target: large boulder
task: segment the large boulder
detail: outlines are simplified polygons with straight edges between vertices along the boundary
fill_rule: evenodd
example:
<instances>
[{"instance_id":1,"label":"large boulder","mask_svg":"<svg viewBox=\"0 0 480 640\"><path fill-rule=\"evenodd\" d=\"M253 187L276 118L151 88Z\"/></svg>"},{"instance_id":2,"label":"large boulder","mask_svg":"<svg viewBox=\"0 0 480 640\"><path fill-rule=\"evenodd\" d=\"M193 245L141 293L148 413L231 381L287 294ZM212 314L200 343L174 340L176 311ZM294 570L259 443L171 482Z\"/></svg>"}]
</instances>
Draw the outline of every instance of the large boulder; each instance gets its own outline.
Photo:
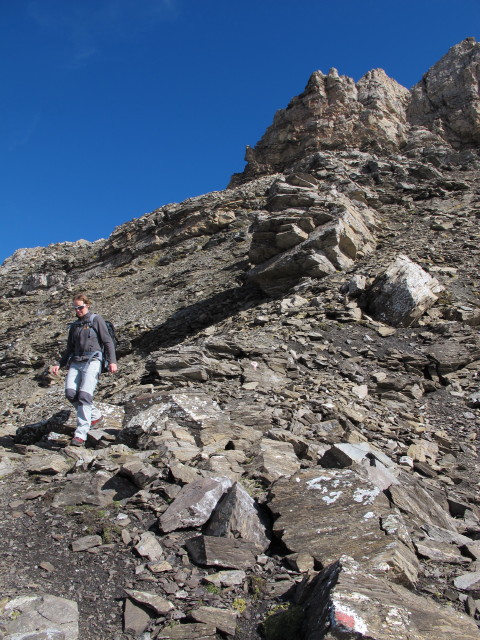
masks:
<instances>
[{"instance_id":1,"label":"large boulder","mask_svg":"<svg viewBox=\"0 0 480 640\"><path fill-rule=\"evenodd\" d=\"M345 640L432 640L452 640L457 637L466 640L478 640L479 634L477 626L471 618L450 608L443 608L433 601L415 594L402 586L362 572L357 564L347 557L329 566L306 585L299 599L303 608L303 623L300 636L303 640L316 640L320 638L331 640L341 638Z\"/></svg>"},{"instance_id":2,"label":"large boulder","mask_svg":"<svg viewBox=\"0 0 480 640\"><path fill-rule=\"evenodd\" d=\"M410 326L422 316L438 299L438 295L444 288L439 282L406 256L400 255L387 269L384 273L376 279L363 298L363 303L368 314L381 321L394 326Z\"/></svg>"}]
</instances>

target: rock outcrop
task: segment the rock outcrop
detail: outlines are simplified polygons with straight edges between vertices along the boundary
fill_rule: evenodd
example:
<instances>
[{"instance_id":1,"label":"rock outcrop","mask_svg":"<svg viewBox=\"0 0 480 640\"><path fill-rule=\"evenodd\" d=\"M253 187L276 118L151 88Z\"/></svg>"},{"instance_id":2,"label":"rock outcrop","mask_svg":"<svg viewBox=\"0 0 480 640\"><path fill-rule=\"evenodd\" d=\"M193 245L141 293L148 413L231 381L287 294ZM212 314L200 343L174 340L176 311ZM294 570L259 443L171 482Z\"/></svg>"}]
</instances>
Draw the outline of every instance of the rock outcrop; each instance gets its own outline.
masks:
<instances>
[{"instance_id":1,"label":"rock outcrop","mask_svg":"<svg viewBox=\"0 0 480 640\"><path fill-rule=\"evenodd\" d=\"M410 92L376 69L357 82L336 73L313 73L305 91L280 112L257 146L247 152L248 166L225 190L167 205L117 228L108 239L19 250L0 267L0 403L1 571L0 634L1 638L164 639L283 639L375 638L379 640L480 638L480 526L478 432L480 425L479 180L478 43L469 38L453 48ZM118 376L103 376L97 394L104 421L89 433L86 449L69 446L75 419L63 396L62 382L49 371L65 344L72 293L84 289L94 298L94 310L114 322L120 339Z\"/></svg>"}]
</instances>

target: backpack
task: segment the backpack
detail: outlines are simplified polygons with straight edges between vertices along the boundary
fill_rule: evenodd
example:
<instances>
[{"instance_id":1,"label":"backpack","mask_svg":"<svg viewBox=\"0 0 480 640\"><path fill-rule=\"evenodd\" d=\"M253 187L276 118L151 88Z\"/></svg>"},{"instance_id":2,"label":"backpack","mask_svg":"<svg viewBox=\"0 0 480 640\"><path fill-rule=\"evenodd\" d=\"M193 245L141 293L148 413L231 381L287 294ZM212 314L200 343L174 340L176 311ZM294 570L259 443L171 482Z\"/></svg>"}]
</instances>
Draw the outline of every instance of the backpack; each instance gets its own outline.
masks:
<instances>
[{"instance_id":1,"label":"backpack","mask_svg":"<svg viewBox=\"0 0 480 640\"><path fill-rule=\"evenodd\" d=\"M114 347L115 352L116 352L119 341L118 341L113 323L109 321L104 319L108 332L112 340ZM105 349L103 344L102 347L102 365L101 372L108 372L109 363L105 356ZM93 326L93 320L97 314L92 313L90 317L90 323L93 329L96 330Z\"/></svg>"},{"instance_id":2,"label":"backpack","mask_svg":"<svg viewBox=\"0 0 480 640\"><path fill-rule=\"evenodd\" d=\"M108 332L112 340L114 347L115 353L119 342L117 337L113 323L109 321L104 319ZM91 313L88 323L83 322L80 320L75 321L70 324L70 329L73 325L82 324L86 324L96 332L98 337L98 333L93 325L93 320L97 314ZM105 349L103 344L101 344L102 350L102 361L101 372L108 372L109 363L105 356Z\"/></svg>"}]
</instances>

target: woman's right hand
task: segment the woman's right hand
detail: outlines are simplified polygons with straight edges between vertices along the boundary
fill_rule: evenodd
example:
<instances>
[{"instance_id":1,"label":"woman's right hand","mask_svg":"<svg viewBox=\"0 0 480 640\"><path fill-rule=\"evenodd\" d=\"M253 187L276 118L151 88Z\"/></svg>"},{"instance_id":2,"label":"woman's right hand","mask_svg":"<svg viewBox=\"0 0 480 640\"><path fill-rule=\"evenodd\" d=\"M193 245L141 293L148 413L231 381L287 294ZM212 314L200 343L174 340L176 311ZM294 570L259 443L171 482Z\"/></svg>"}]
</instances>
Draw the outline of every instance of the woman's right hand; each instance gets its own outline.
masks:
<instances>
[{"instance_id":1,"label":"woman's right hand","mask_svg":"<svg viewBox=\"0 0 480 640\"><path fill-rule=\"evenodd\" d=\"M54 375L58 375L59 369L61 368L57 365L55 365L51 367L51 373Z\"/></svg>"}]
</instances>

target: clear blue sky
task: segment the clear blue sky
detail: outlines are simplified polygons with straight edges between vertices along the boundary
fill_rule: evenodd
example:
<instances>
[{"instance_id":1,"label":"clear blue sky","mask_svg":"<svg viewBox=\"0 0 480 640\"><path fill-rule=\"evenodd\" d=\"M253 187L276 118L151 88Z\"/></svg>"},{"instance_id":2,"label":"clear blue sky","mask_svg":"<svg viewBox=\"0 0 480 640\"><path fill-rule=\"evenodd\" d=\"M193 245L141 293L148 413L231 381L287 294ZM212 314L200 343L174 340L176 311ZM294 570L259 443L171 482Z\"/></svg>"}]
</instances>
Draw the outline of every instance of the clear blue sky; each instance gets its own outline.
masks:
<instances>
[{"instance_id":1,"label":"clear blue sky","mask_svg":"<svg viewBox=\"0 0 480 640\"><path fill-rule=\"evenodd\" d=\"M0 262L20 247L43 246L55 242L107 237L115 226L171 202L226 187L232 173L243 170L245 145L254 146L272 120L276 110L285 107L291 98L302 91L312 71L334 68L356 80L372 68L380 67L409 89L452 46L470 35L480 40L480 0L97 0L0 0L0 44L1 76L0 131Z\"/></svg>"}]
</instances>

